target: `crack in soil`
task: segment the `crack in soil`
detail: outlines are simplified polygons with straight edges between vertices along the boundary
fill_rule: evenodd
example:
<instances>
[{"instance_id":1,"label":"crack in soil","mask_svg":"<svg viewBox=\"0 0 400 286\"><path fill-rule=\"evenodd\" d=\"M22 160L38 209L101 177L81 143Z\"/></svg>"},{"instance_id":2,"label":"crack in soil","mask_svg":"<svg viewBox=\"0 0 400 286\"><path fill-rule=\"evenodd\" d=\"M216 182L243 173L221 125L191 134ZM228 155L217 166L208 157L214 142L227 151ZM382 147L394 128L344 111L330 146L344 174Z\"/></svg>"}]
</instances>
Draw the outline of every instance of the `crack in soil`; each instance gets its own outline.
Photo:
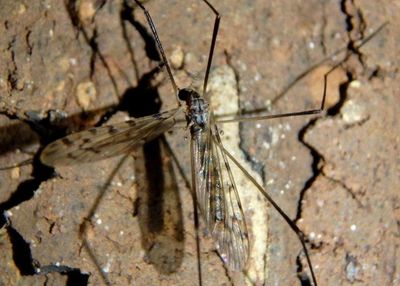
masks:
<instances>
[{"instance_id":1,"label":"crack in soil","mask_svg":"<svg viewBox=\"0 0 400 286\"><path fill-rule=\"evenodd\" d=\"M58 272L69 276L67 285L86 285L89 278L89 274L84 274L78 269L66 266L52 265L36 267L36 263L31 254L29 243L24 240L20 233L10 226L6 226L8 231L13 249L13 253L14 261L22 275L33 275L38 274L38 269L40 273L45 275L52 272ZM54 169L42 165L36 155L33 163L32 178L20 183L16 190L7 201L0 204L0 212L14 207L32 198L35 192L39 187L41 183L54 176ZM299 220L302 216L302 201L306 193L320 175L327 177L322 170L325 163L325 159L321 153L315 148L305 142L304 137L308 130L314 126L322 118L318 118L311 121L303 128L299 132L298 139L305 147L309 149L313 159L312 164L312 177L305 183L304 187L300 192L295 222ZM350 33L355 32L362 38L366 29L366 25L362 11L356 7L356 15L353 15L349 6L355 6L354 0L345 0L341 2L342 11L346 16L347 29L349 37L348 50L357 56L360 64L364 66L363 54L355 47L357 39L352 40ZM92 50L91 67L90 72L92 77L94 73L94 67L97 56L99 57L110 76L110 78L116 90L116 94L119 95L117 86L110 72L106 61L98 49L97 41L97 27L93 28L93 35L89 38L80 21L78 15L70 16L72 22L76 28L85 34L85 39ZM333 117L339 114L342 107L347 98L347 91L350 83L354 78L355 74L347 70L348 80L340 86L340 99L338 103L327 111L327 116ZM19 111L11 109L5 112L0 113L5 115L10 119L19 119L29 124L30 126L39 124L28 120L29 116L22 112L19 116ZM17 68L11 43L10 45L12 60L16 69L10 71L8 80L12 90L18 90L18 83ZM251 164L253 169L264 179L264 167L258 162L254 161L240 143L240 147L247 161ZM297 267L297 272L301 285L311 285L309 277L303 271L303 265L300 254L296 261ZM234 70L237 87L238 95L240 95L240 78L238 72L227 58L228 65ZM356 201L360 203L353 191L342 182L328 177L330 179L344 187ZM29 53L32 53L33 47L29 44L30 30L26 36ZM323 42L324 37L321 37L321 47L325 49ZM0 225L5 224L1 219L5 219L5 217L0 217ZM354 19L359 19L358 25L354 25ZM72 0L67 3L73 3ZM40 154L39 150L36 154Z\"/></svg>"},{"instance_id":2,"label":"crack in soil","mask_svg":"<svg viewBox=\"0 0 400 286\"><path fill-rule=\"evenodd\" d=\"M90 275L82 273L80 269L74 268L68 266L55 264L44 266L39 266L39 263L32 258L30 246L18 231L10 226L7 226L13 250L13 258L16 266L22 275L45 275L53 272L57 272L68 277L66 285L87 285ZM15 207L31 199L39 188L41 184L54 176L54 168L49 167L42 164L39 157L42 147L36 153L32 161L32 167L31 178L20 183L15 191L12 192L10 198L0 204L0 212L4 214L0 218L0 225L5 225L7 222L6 211ZM28 124L32 130L38 134L41 142L41 146L46 146L48 142L53 141L66 135L66 127L60 127L51 120L51 114L50 110L45 118L29 116L28 112L21 112L14 107L9 106L4 102L1 112L10 119L18 119ZM97 36L97 28L94 26L91 37L80 23L78 17L67 3L68 10L70 13L70 19L77 31L83 34L87 45L91 48L90 75L93 78L95 62L98 57L106 70L114 87L116 94L119 94L116 82L106 61L103 55L98 49ZM139 81L137 89L144 88L148 92L150 79L158 73L159 69L144 75ZM114 114L119 110L126 111L128 103L123 102L112 110ZM14 53L11 49L12 61L15 67L15 74L17 69L14 58ZM17 85L17 81L9 83L13 90ZM103 117L98 122L106 121ZM12 42L8 48L12 49ZM26 39L29 42L29 33ZM28 48L33 48L29 44Z\"/></svg>"},{"instance_id":3,"label":"crack in soil","mask_svg":"<svg viewBox=\"0 0 400 286\"><path fill-rule=\"evenodd\" d=\"M40 266L38 262L34 259L33 259L30 247L30 243L26 241L20 233L14 228L10 224L6 228L12 246L13 252L13 257L15 265L23 276L44 275L56 272L68 276L66 285L75 285L82 286L87 285L88 281L90 275L82 273L79 269L69 267L69 266L55 264L46 266Z\"/></svg>"},{"instance_id":4,"label":"crack in soil","mask_svg":"<svg viewBox=\"0 0 400 286\"><path fill-rule=\"evenodd\" d=\"M83 274L79 269L66 266L52 265L42 267L38 266L38 262L33 259L29 244L18 231L8 224L6 228L8 232L12 246L14 263L22 275L35 275L39 274L44 275L54 272L58 272L68 276L67 285L88 285L89 274ZM0 226L7 225L6 211L15 207L33 198L34 194L39 188L41 184L54 176L54 168L45 165L41 163L39 158L42 148L39 148L32 160L32 167L31 178L21 182L6 201L0 203ZM49 112L47 117L36 120L29 117L26 112L22 112L4 102L1 113L10 119L18 119L28 124L32 130L38 134L41 142L41 146L45 146L46 142L50 142L58 138L65 136L66 129L59 130L58 126L53 126ZM75 15L70 14L71 21L79 32L83 30L87 44L92 48L91 74L93 72L94 62L97 54L109 73L109 69L104 58L99 52L97 47L96 38L97 34L94 28L93 38L89 38L81 26L77 24ZM15 59L15 53L13 49L15 38L9 44L8 49L11 53L11 59L14 67L13 70L9 70L8 81L12 90L19 90L18 85L17 67ZM28 53L31 54L33 47L29 42L30 30L25 39L28 45ZM114 82L110 74L111 80Z\"/></svg>"},{"instance_id":5,"label":"crack in soil","mask_svg":"<svg viewBox=\"0 0 400 286\"><path fill-rule=\"evenodd\" d=\"M362 208L363 206L352 190L346 186L343 182L328 177L324 174L323 169L326 161L323 155L318 150L305 141L305 136L309 129L313 128L319 120L323 119L322 117L311 120L306 126L299 131L298 140L309 150L312 157L312 175L306 182L303 189L300 192L295 223L302 218L302 202L307 192L316 180L321 176L327 177L330 180L341 185ZM340 4L342 11L346 17L346 29L349 39L347 49L351 54L356 55L359 63L365 68L365 64L363 59L363 55L356 46L358 40L364 38L364 33L366 29L366 23L362 11L355 5L353 0L343 0ZM348 89L351 83L356 77L356 73L347 67L346 70L347 80L339 86L339 91L340 97L337 103L326 111L326 117L334 117L340 114L342 108L348 97ZM311 285L310 278L303 271L304 267L301 258L301 254L298 255L296 260L297 266L297 275L300 281L301 285ZM357 39L354 39L350 34L354 33L358 35ZM353 24L355 19L358 24ZM356 11L354 16L353 13L354 9Z\"/></svg>"},{"instance_id":6,"label":"crack in soil","mask_svg":"<svg viewBox=\"0 0 400 286\"><path fill-rule=\"evenodd\" d=\"M352 198L353 199L355 200L360 208L364 209L367 206L364 206L353 190L349 187L343 182L334 178L331 177L327 175L322 171L321 174L323 176L329 180L330 181L341 186L341 187L347 191Z\"/></svg>"}]
</instances>

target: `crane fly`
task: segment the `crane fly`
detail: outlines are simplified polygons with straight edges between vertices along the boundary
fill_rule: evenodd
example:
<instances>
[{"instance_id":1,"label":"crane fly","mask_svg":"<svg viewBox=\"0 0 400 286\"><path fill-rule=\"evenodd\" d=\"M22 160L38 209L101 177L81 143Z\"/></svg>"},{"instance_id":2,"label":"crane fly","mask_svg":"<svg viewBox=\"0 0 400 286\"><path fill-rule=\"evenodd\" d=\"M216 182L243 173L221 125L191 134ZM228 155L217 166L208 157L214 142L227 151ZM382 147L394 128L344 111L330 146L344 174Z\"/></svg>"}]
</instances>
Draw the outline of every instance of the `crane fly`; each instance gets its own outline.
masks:
<instances>
[{"instance_id":1,"label":"crane fly","mask_svg":"<svg viewBox=\"0 0 400 286\"><path fill-rule=\"evenodd\" d=\"M55 141L45 147L41 154L41 161L45 164L53 167L80 163L93 162L129 152L147 142L151 141L175 126L178 116L184 114L187 124L190 128L191 141L190 146L191 160L192 187L194 191L194 197L203 219L215 242L216 248L224 263L232 270L244 270L249 257L250 243L246 223L237 188L229 163L230 160L241 170L280 214L297 235L303 247L314 286L317 283L305 242L305 235L257 182L222 145L217 123L221 123L256 120L307 115L317 114L323 112L325 103L327 75L340 65L336 65L324 76L324 90L320 108L296 112L262 116L238 116L231 119L225 119L217 118L209 107L210 98L206 92L209 75L221 17L218 11L206 0L202 0L212 11L215 15L214 26L202 91L201 93L191 88L179 88L176 83L153 21L148 11L139 1L135 0L136 4L144 12L173 87L178 104L177 108L153 115L147 116L108 126L102 126L75 133ZM382 29L384 25L362 41L356 48L360 47ZM347 54L346 59L351 55Z\"/></svg>"}]
</instances>

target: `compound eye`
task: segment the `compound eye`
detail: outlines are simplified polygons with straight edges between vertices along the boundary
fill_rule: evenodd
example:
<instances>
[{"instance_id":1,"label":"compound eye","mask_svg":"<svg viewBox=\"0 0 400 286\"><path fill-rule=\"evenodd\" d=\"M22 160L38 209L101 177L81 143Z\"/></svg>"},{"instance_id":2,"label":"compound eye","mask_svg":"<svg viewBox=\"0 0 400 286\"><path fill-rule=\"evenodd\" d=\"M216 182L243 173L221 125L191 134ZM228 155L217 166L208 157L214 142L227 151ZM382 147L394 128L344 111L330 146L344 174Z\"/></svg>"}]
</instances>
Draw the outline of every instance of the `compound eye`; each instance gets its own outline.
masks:
<instances>
[{"instance_id":1,"label":"compound eye","mask_svg":"<svg viewBox=\"0 0 400 286\"><path fill-rule=\"evenodd\" d=\"M185 89L180 89L182 90L179 90L178 94L178 98L182 101L186 101L189 97L191 92L189 90Z\"/></svg>"},{"instance_id":2,"label":"compound eye","mask_svg":"<svg viewBox=\"0 0 400 286\"><path fill-rule=\"evenodd\" d=\"M180 90L179 91L178 96L180 100L185 101L186 101L190 98L197 98L199 97L196 91L190 88L185 88Z\"/></svg>"}]
</instances>

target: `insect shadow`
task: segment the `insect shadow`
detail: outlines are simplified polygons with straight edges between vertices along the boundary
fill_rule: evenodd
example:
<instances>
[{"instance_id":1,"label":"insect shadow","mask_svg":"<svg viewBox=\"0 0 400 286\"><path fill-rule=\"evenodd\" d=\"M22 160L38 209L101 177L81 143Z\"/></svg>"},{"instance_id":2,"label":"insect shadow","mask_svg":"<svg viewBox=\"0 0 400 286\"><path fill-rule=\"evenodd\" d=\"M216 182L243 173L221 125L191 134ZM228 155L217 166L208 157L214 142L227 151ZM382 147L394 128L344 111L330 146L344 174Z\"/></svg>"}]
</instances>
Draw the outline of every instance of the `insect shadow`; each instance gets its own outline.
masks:
<instances>
[{"instance_id":1,"label":"insect shadow","mask_svg":"<svg viewBox=\"0 0 400 286\"><path fill-rule=\"evenodd\" d=\"M178 192L177 183L171 160L162 160L166 156L173 157L167 142L163 135L147 142L135 151L134 173L141 176L138 180L138 191L133 213L138 218L142 236L142 245L146 253L145 258L161 273L168 274L176 271L182 262L184 238L181 204ZM134 6L128 4L128 1L123 1L120 13L121 25L124 40L127 46L135 73L137 85L129 88L123 92L118 105L109 109L95 125L102 125L113 115L119 111L127 112L130 117L137 118L160 112L161 100L156 85L152 82L160 70L158 66L139 77L140 72L135 61L135 55L128 36L127 23L131 24L140 35L145 43L145 51L148 59L157 62L161 59L157 50L154 39L144 26L137 22L133 15ZM126 158L123 158L102 188L87 217L88 221L92 220L99 205L114 176ZM84 223L81 228L81 236L104 281L109 284L108 279L97 262L95 252L86 241L86 235L88 224ZM82 26L77 25L92 48L93 52L98 55L105 68L109 70L107 63L97 46L90 39ZM75 9L69 9L72 20L77 23L77 17ZM108 72L111 78L112 73ZM115 84L116 93L118 91Z\"/></svg>"},{"instance_id":2,"label":"insect shadow","mask_svg":"<svg viewBox=\"0 0 400 286\"><path fill-rule=\"evenodd\" d=\"M216 123L224 123L316 114L320 113L324 108L326 92L326 83L321 105L318 109L272 115L253 117L235 116L229 119L217 118L209 107L210 97L206 92L220 21L220 14L207 0L203 0L215 17L214 26L207 64L202 91L198 92L190 88L180 88L176 83L155 26L150 14L140 2L135 0L136 4L143 10L154 37L173 88L176 97L178 108L114 125L96 128L67 136L50 144L42 151L41 158L42 162L50 166L68 165L81 162L91 162L111 157L125 152L129 152L141 145L154 139L172 128L175 124L179 115L184 114L191 133L191 164L193 196L205 223L215 242L218 253L229 269L236 270L244 270L249 256L250 243L245 219L238 192L230 166L229 161L235 164L282 216L297 235L303 247L314 285L318 285L307 249L305 236L300 230L256 181L223 146L219 133L219 128Z\"/></svg>"},{"instance_id":3,"label":"insect shadow","mask_svg":"<svg viewBox=\"0 0 400 286\"><path fill-rule=\"evenodd\" d=\"M234 203L241 212L240 203L235 193L235 187L231 178L229 183L219 181L220 172L226 172L227 177L231 175L228 163L228 159L237 165L251 180L251 176L243 169L240 166L234 157L230 155L228 151L223 147L219 138L219 134L217 125L212 125L216 122L211 121L211 128L207 130L206 139L203 143L201 139L193 139L194 135L200 130L204 131L201 126L209 123L203 118L198 118L204 116L201 112L204 107L199 99L198 94L193 91L185 89L179 90L174 81L160 42L158 40L157 44L162 53L163 58L172 81L180 100L191 101L188 105L189 109L197 112L187 113L190 118L192 124L196 124L198 129L191 127L193 144L200 143L192 149L192 157L197 151L201 155L196 159L195 157L194 161L198 160L201 164L197 167L201 169L204 164L208 164L212 167L207 171L213 172L217 179L211 176L214 180L213 185L214 191L219 191L221 185L225 184L230 197L236 196ZM204 208L210 207L212 216L207 218L216 220L211 222L211 226L215 226L223 220L229 220L222 232L227 232L226 236L232 236L242 241L240 245L234 245L233 250L229 249L232 245L231 237L224 241L219 241L221 233L216 233L220 255L227 264L232 263L232 268L241 268L246 259L246 246L247 234L243 219L241 214L231 210L222 209L219 205L221 202L221 197L227 194L214 194L215 197L210 201L208 207L206 203L201 203L201 196L200 201L203 216L208 216ZM232 119L214 119L211 112L210 118L226 123L230 122L254 120L267 119L282 117L297 116L311 114L319 114L323 109L326 90L325 90L321 108L317 109L291 113L253 117L235 117ZM305 240L302 233L280 209L255 181L252 181L256 186L285 219L288 223L297 233L304 247L309 264L314 284L317 284L314 275L305 245ZM207 85L208 74L210 70L213 50L218 29L219 19L218 14L208 1L204 1L217 15L217 19L214 30L213 40L211 46L209 61L206 72L206 78L204 82L203 95ZM152 115L153 121L169 123L167 121L175 116L175 112L167 113ZM43 161L51 165L52 151L50 147L55 145L49 145L48 149L46 148L42 156ZM210 148L214 152L213 156L209 157L210 162L207 162L202 154L203 149ZM75 137L68 137L60 141L56 141L58 144L71 145L70 141ZM194 176L193 181L193 185L199 189L199 194L202 194L202 190L198 188L202 181ZM156 37L156 33L149 14L146 14ZM67 153L73 156L64 159L76 160L75 154ZM86 149L84 151L88 152L97 153L96 147L92 150ZM223 211L228 212L230 216L222 218ZM238 257L234 257L233 251L241 251ZM104 129L92 129L91 133L96 133ZM114 135L115 130L108 129L109 135ZM146 12L143 6L139 3L137 4ZM225 164L225 167L221 167L220 163ZM327 74L325 80L325 89L326 87L326 82ZM217 169L224 168L223 171ZM214 143L214 149L211 148ZM84 149L86 146L80 146ZM195 105L196 100L198 105ZM86 133L81 134L85 135Z\"/></svg>"},{"instance_id":4,"label":"insect shadow","mask_svg":"<svg viewBox=\"0 0 400 286\"><path fill-rule=\"evenodd\" d=\"M166 156L173 157L165 139L159 137L145 144L134 162L135 174L144 174L145 179L140 180L138 197L134 213L138 217L143 239L143 247L147 254L148 260L162 273L170 273L176 271L182 262L184 237L180 198L177 193L178 188L171 161L161 159ZM152 82L154 78L160 71L160 67L156 67L151 71L140 76L135 62L133 50L130 46L126 26L129 22L141 35L145 43L147 57L153 61L160 60L153 38L142 25L133 18L133 8L125 4L120 13L123 36L131 54L132 64L135 70L137 86L126 89L117 106L107 106L103 108L66 117L56 111L48 112L48 116L44 118L39 117L35 112L27 112L13 115L14 117L28 124L30 128L21 123L6 127L16 134L21 133L25 136L15 136L15 140L7 140L10 136L2 139L0 152L11 151L11 148L21 148L38 140L44 145L66 135L66 131L70 128L80 130L82 126L72 125L85 119L89 121L99 113L103 115L97 124L100 125L107 121L112 115L119 111L127 111L131 117L140 117L160 112L160 100L157 88ZM33 197L40 184L54 176L54 169L42 164L37 155L32 159L17 165L33 164L32 178L21 183L8 200L0 204L2 212L12 208ZM66 2L67 9L77 32L81 34L92 50L93 58L98 58L106 69L116 92L118 92L117 84L103 55L96 42L96 30L91 37L83 25L79 22L76 13L75 1ZM92 219L96 209L115 174L119 168L120 164L110 176L107 183L101 188L99 195L87 217L88 220ZM158 237L170 236L175 241L173 250L167 248L171 246ZM97 262L95 253L90 247L88 243L84 243L97 267L101 268ZM56 271L57 267L40 266L36 264L33 268L42 269L42 273L49 273L43 269L52 269ZM85 240L86 224L81 226L81 238ZM166 220L159 214L174 213ZM149 185L142 183L150 181ZM106 277L102 277L109 284ZM167 200L167 209L164 205ZM169 224L166 228L165 224Z\"/></svg>"}]
</instances>

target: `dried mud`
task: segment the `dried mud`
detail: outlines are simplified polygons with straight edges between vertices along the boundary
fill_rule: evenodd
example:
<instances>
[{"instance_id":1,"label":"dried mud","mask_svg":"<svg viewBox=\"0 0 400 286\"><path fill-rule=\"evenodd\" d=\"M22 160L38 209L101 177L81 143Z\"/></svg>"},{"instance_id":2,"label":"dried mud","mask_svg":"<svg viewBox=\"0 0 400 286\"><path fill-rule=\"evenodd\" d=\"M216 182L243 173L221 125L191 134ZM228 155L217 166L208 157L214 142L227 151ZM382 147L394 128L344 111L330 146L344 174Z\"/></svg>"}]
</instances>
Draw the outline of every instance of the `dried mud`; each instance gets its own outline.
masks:
<instances>
[{"instance_id":1,"label":"dried mud","mask_svg":"<svg viewBox=\"0 0 400 286\"><path fill-rule=\"evenodd\" d=\"M0 236L0 285L199 285L199 258L201 263L202 285L310 285L311 280L298 239L277 212L258 194L248 197L250 190L240 185L244 210L249 223L251 237L265 240L259 258L250 261L247 272L235 273L227 270L214 250L201 222L198 233L201 243L200 253L196 253L196 236L192 198L190 188L189 140L183 128L178 128L130 155L94 163L53 169L40 164L39 153L46 144L66 134L92 126L121 121L128 116L140 117L170 108L176 105L168 77L159 70L160 59L151 37L151 31L140 9L124 7L121 1L3 1L0 13L0 141L1 167L20 165L0 171L0 209L4 214ZM400 215L399 180L400 107L399 72L400 34L398 26L400 6L397 1L345 0L341 1L241 1L212 1L223 17L212 66L233 71L235 91L225 98L226 104L235 101L242 112L257 110L279 113L318 108L322 94L324 74L343 58L343 53L331 60L315 65L342 47L354 54L328 77L326 112L321 116L303 116L240 124L237 133L242 159L262 181L265 188L305 234L319 285L400 285L399 258ZM144 1L154 20L167 55L173 55L173 72L180 86L186 86L189 76L201 84L207 60L214 17L203 1L151 1ZM388 25L360 49L354 49L359 39L367 36L386 21ZM252 249L260 249L258 239Z\"/></svg>"}]
</instances>

